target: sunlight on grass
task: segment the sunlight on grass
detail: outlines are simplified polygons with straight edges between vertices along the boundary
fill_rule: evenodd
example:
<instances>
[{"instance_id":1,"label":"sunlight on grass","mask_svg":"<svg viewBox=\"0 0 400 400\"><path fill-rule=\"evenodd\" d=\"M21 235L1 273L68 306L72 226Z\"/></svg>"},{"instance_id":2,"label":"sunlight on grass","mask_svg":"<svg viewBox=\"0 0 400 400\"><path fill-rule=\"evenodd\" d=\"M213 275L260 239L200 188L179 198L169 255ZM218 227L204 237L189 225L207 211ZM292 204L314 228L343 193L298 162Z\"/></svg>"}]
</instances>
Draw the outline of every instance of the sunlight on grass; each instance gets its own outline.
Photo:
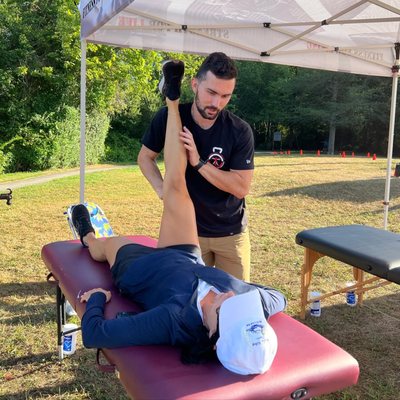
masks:
<instances>
[{"instance_id":1,"label":"sunlight on grass","mask_svg":"<svg viewBox=\"0 0 400 400\"><path fill-rule=\"evenodd\" d=\"M41 247L48 242L72 238L64 213L68 205L77 203L79 198L79 176L73 176L38 185L15 189L12 207L0 202L0 219L2 234L0 244L0 294L1 300L0 321L0 376L4 380L0 386L0 396L9 399L126 399L125 391L112 374L105 375L95 370L94 351L84 349L79 338L77 354L60 364L57 361L54 287L46 283L47 270L40 258ZM332 225L365 224L377 227L383 227L383 201L386 161L361 158L279 156L257 155L253 186L246 202L250 216L250 231L252 242L252 281L277 287L287 295L289 303L287 312L296 318L299 311L300 273L304 249L294 242L295 234L304 229ZM387 400L397 398L400 387L398 376L400 361L397 355L397 337L400 330L399 286L391 285L367 293L365 307L346 307L344 296L339 296L323 301L321 318L307 319L305 323L348 351L359 361L361 368L360 382L357 386L322 398L327 399L378 399ZM162 204L136 166L117 170L88 174L86 178L86 199L98 203L106 213L117 234L142 234L157 238ZM316 266L311 287L323 293L343 285L351 277L351 268L329 259L321 259ZM389 230L399 232L400 180L392 179L391 210L389 214Z\"/></svg>"},{"instance_id":2,"label":"sunlight on grass","mask_svg":"<svg viewBox=\"0 0 400 400\"><path fill-rule=\"evenodd\" d=\"M5 174L0 174L0 183L12 182L18 180L22 180L44 176L47 176L55 174L64 173L75 172L79 173L79 167L74 168L64 169L54 169L43 171L22 172L18 172ZM113 163L115 164L99 164L87 166L86 169L89 171L110 168L117 166L123 166L123 164L119 164Z\"/></svg>"}]
</instances>

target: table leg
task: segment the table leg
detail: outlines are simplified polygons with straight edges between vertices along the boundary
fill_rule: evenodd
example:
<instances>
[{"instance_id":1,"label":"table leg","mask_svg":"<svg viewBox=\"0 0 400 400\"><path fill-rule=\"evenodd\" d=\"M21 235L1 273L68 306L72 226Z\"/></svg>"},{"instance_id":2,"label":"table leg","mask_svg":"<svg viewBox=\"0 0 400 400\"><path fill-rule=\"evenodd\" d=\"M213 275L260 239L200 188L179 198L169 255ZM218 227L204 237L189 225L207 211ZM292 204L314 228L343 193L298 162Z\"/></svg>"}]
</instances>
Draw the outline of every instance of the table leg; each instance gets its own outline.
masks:
<instances>
[{"instance_id":1,"label":"table leg","mask_svg":"<svg viewBox=\"0 0 400 400\"><path fill-rule=\"evenodd\" d=\"M313 250L305 247L304 262L302 266L301 277L301 301L300 318L305 319L306 308L308 303L308 295L309 287L311 282L312 274L313 267L316 261L323 257L324 255Z\"/></svg>"},{"instance_id":2,"label":"table leg","mask_svg":"<svg viewBox=\"0 0 400 400\"><path fill-rule=\"evenodd\" d=\"M59 356L59 358L60 362L63 358L62 337L62 329L65 322L66 321L65 310L64 303L65 305L65 299L64 295L61 290L61 289L57 284L57 292L56 296L57 300L57 341Z\"/></svg>"},{"instance_id":3,"label":"table leg","mask_svg":"<svg viewBox=\"0 0 400 400\"><path fill-rule=\"evenodd\" d=\"M358 287L363 287L364 281L364 271L355 267L353 267L353 274L354 278L357 282ZM358 292L357 297L357 301L359 305L362 305L364 292L362 290Z\"/></svg>"}]
</instances>

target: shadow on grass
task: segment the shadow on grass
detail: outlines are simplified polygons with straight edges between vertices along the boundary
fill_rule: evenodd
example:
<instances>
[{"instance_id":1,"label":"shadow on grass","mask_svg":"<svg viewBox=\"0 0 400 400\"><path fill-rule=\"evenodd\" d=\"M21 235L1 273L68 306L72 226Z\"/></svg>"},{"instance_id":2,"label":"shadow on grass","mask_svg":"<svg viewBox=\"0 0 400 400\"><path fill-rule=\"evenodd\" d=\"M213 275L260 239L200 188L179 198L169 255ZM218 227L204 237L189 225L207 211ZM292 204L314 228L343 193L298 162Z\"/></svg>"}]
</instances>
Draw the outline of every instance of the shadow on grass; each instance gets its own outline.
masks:
<instances>
[{"instance_id":1,"label":"shadow on grass","mask_svg":"<svg viewBox=\"0 0 400 400\"><path fill-rule=\"evenodd\" d=\"M95 365L95 351L82 348L84 349L78 349L74 355L60 362L56 353L45 353L16 358L11 358L5 361L7 368L18 367L21 371L13 374L8 382L21 382L19 388L4 395L0 395L0 400L23 400L37 398L68 398L111 399L115 400L128 398L121 384L114 374L100 372ZM36 384L30 384L28 388L24 383L26 378L32 380L36 380ZM58 375L59 379L53 379L47 384L46 376L54 376ZM7 386L7 380L2 384Z\"/></svg>"},{"instance_id":2,"label":"shadow on grass","mask_svg":"<svg viewBox=\"0 0 400 400\"><path fill-rule=\"evenodd\" d=\"M301 320L297 315L293 317L297 319L324 335L329 333L329 339L335 342L335 338L346 335L346 331L352 335L355 327L362 329L359 333L373 334L378 333L381 326L383 329L380 333L384 334L388 327L386 322L392 321L394 327L400 326L400 288L399 292L368 299L368 294L362 305L358 305L355 307L349 307L345 302L345 297L342 296L344 304L324 305L321 300L321 317L317 318L307 315L305 320ZM337 329L341 322L343 330ZM359 325L359 323L365 324L366 329ZM328 329L330 327L334 328L330 333ZM337 295L336 299L340 299L341 295ZM391 284L396 289L396 283ZM392 339L397 341L397 337Z\"/></svg>"},{"instance_id":3,"label":"shadow on grass","mask_svg":"<svg viewBox=\"0 0 400 400\"><path fill-rule=\"evenodd\" d=\"M15 295L21 297L35 295L52 294L54 286L50 284L44 280L43 282L29 282L19 283L15 282L12 283L0 284L0 298Z\"/></svg>"},{"instance_id":4,"label":"shadow on grass","mask_svg":"<svg viewBox=\"0 0 400 400\"><path fill-rule=\"evenodd\" d=\"M375 215L380 214L382 214L383 206L373 211L364 212L360 213L360 215L375 214ZM388 210L389 213L395 211L400 210L400 205L395 205L397 206L390 206Z\"/></svg>"},{"instance_id":5,"label":"shadow on grass","mask_svg":"<svg viewBox=\"0 0 400 400\"><path fill-rule=\"evenodd\" d=\"M35 365L39 363L58 362L58 357L56 352L48 352L44 353L36 354L31 354L19 357L11 357L2 361L2 367L13 367L17 365L20 366L31 365Z\"/></svg>"},{"instance_id":6,"label":"shadow on grass","mask_svg":"<svg viewBox=\"0 0 400 400\"><path fill-rule=\"evenodd\" d=\"M261 197L272 196L270 197L281 196L291 196L298 195L310 197L320 200L342 201L351 202L357 204L361 204L383 200L384 195L385 181L384 179L369 179L371 180L346 181L318 184L293 188L272 192L267 192ZM392 199L400 196L399 190L397 188L393 188L391 196Z\"/></svg>"},{"instance_id":7,"label":"shadow on grass","mask_svg":"<svg viewBox=\"0 0 400 400\"><path fill-rule=\"evenodd\" d=\"M398 372L400 368L400 359L397 355L398 343L398 335L400 331L400 290L399 292L368 299L368 293L363 306L351 307L347 306L343 296L343 304L327 305L322 304L321 317L317 318L308 315L304 321L295 316L294 317L351 354L359 362L360 370L360 377L357 385L331 395L322 396L321 399L359 399L390 400L397 399L400 391L400 382L398 378Z\"/></svg>"},{"instance_id":8,"label":"shadow on grass","mask_svg":"<svg viewBox=\"0 0 400 400\"><path fill-rule=\"evenodd\" d=\"M54 321L56 312L55 301L55 286L45 282L27 282L23 283L12 283L0 284L0 306L3 312L10 313L11 317L2 316L2 323L6 325L35 324L43 323L45 321ZM3 300L7 297L15 297L22 301L15 302L14 300L10 301ZM47 302L43 302L43 298L48 296L52 299Z\"/></svg>"}]
</instances>

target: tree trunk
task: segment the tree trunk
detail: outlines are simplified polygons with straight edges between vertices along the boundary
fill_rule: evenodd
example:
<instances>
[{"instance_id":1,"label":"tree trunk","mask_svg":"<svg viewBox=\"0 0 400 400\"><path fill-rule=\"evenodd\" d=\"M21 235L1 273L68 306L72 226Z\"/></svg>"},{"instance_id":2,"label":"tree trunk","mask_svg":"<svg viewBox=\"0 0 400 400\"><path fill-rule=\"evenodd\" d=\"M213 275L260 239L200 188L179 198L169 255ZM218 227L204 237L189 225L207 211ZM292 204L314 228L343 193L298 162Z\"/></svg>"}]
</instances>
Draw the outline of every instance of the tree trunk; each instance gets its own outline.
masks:
<instances>
[{"instance_id":1,"label":"tree trunk","mask_svg":"<svg viewBox=\"0 0 400 400\"><path fill-rule=\"evenodd\" d=\"M329 129L328 150L328 154L334 155L335 143L336 125L337 109L337 105L338 85L338 81L336 76L334 76L332 88L332 110L331 117L329 123Z\"/></svg>"},{"instance_id":2,"label":"tree trunk","mask_svg":"<svg viewBox=\"0 0 400 400\"><path fill-rule=\"evenodd\" d=\"M336 126L336 120L335 115L332 115L330 120L329 133L328 150L328 154L329 154L333 155L334 153L335 142Z\"/></svg>"}]
</instances>

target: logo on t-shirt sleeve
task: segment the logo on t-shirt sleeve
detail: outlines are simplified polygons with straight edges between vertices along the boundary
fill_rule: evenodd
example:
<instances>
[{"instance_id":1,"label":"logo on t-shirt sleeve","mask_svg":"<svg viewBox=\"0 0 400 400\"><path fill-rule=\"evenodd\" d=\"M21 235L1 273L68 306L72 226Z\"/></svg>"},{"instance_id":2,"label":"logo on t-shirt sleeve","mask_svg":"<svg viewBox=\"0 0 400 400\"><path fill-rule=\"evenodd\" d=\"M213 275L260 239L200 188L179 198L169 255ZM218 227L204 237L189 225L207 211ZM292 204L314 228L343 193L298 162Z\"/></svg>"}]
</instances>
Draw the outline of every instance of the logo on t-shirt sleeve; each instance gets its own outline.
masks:
<instances>
[{"instance_id":1,"label":"logo on t-shirt sleeve","mask_svg":"<svg viewBox=\"0 0 400 400\"><path fill-rule=\"evenodd\" d=\"M223 152L223 149L219 147L213 147L213 152L209 155L208 160L212 165L219 169L220 169L224 166L225 162L222 152Z\"/></svg>"}]
</instances>

